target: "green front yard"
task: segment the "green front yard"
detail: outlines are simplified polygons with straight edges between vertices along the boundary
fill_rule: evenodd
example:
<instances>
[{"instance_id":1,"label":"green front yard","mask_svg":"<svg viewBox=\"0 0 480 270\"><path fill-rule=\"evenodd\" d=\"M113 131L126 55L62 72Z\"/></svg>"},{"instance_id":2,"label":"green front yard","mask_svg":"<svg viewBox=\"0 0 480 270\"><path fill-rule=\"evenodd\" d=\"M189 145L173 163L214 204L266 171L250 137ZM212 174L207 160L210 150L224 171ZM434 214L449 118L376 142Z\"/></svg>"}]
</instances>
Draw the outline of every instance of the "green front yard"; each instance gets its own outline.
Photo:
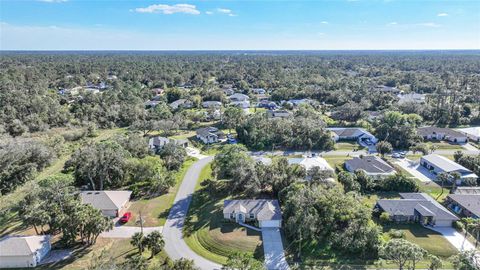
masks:
<instances>
[{"instance_id":1,"label":"green front yard","mask_svg":"<svg viewBox=\"0 0 480 270\"><path fill-rule=\"evenodd\" d=\"M240 226L234 223L224 222L222 210L224 199L230 199L227 192L208 192L209 188L201 185L204 179L211 178L212 171L211 166L207 165L202 171L196 186L196 191L193 196L184 230L184 238L188 246L198 254L208 259L221 264L225 264L228 256L235 252L245 252L253 254L259 259L262 255L260 233ZM222 186L221 180L215 184Z\"/></svg>"},{"instance_id":2,"label":"green front yard","mask_svg":"<svg viewBox=\"0 0 480 270\"><path fill-rule=\"evenodd\" d=\"M132 217L126 226L138 226L137 221L139 217L139 213L141 212L144 220L144 226L162 226L165 222L175 197L178 189L188 169L197 159L192 158L188 158L184 163L179 171L175 173L175 177L176 181L175 186L170 189L168 193L162 195L154 198L132 201L128 211L132 212Z\"/></svg>"},{"instance_id":3,"label":"green front yard","mask_svg":"<svg viewBox=\"0 0 480 270\"><path fill-rule=\"evenodd\" d=\"M363 149L364 147L355 142L351 142L341 141L343 142L339 142L335 143L335 150L340 151L350 151Z\"/></svg>"}]
</instances>

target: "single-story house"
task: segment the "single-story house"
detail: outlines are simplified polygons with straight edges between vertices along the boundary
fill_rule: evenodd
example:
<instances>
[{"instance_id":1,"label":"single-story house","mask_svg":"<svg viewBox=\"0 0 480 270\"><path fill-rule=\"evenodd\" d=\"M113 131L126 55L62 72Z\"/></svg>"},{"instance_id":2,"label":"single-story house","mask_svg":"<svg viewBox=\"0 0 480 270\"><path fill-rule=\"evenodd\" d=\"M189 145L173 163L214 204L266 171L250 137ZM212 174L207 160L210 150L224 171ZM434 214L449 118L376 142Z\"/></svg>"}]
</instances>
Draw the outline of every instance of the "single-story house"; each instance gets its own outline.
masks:
<instances>
[{"instance_id":1,"label":"single-story house","mask_svg":"<svg viewBox=\"0 0 480 270\"><path fill-rule=\"evenodd\" d=\"M267 157L259 156L252 156L252 158L255 162L265 164L263 165L268 165L272 164L272 159Z\"/></svg>"},{"instance_id":2,"label":"single-story house","mask_svg":"<svg viewBox=\"0 0 480 270\"><path fill-rule=\"evenodd\" d=\"M257 95L262 95L266 94L266 90L262 88L254 88L253 87L252 92Z\"/></svg>"},{"instance_id":3,"label":"single-story house","mask_svg":"<svg viewBox=\"0 0 480 270\"><path fill-rule=\"evenodd\" d=\"M207 127L205 128L201 128L196 130L196 137L204 143L207 144L215 143L220 141L221 139L225 138L225 134L217 128L213 127Z\"/></svg>"},{"instance_id":4,"label":"single-story house","mask_svg":"<svg viewBox=\"0 0 480 270\"><path fill-rule=\"evenodd\" d=\"M449 208L456 213L460 215L465 217L480 218L480 194L449 194L447 197L446 202Z\"/></svg>"},{"instance_id":5,"label":"single-story house","mask_svg":"<svg viewBox=\"0 0 480 270\"><path fill-rule=\"evenodd\" d=\"M229 96L228 98L229 98L231 102L238 102L245 101L249 101L249 97L247 95L239 93L235 93L235 94Z\"/></svg>"},{"instance_id":6,"label":"single-story house","mask_svg":"<svg viewBox=\"0 0 480 270\"><path fill-rule=\"evenodd\" d=\"M124 214L125 210L128 208L131 194L131 191L83 191L80 193L80 197L83 204L89 204L96 208L100 210L104 216L111 217L118 217Z\"/></svg>"},{"instance_id":7,"label":"single-story house","mask_svg":"<svg viewBox=\"0 0 480 270\"><path fill-rule=\"evenodd\" d=\"M205 108L220 108L222 105L223 104L219 101L206 101L202 102L202 107Z\"/></svg>"},{"instance_id":8,"label":"single-story house","mask_svg":"<svg viewBox=\"0 0 480 270\"><path fill-rule=\"evenodd\" d=\"M376 156L362 156L360 157L355 157L345 162L345 168L350 172L354 172L358 170L364 171L367 175L376 178L380 178L389 176L395 174L395 169L386 162L380 158Z\"/></svg>"},{"instance_id":9,"label":"single-story house","mask_svg":"<svg viewBox=\"0 0 480 270\"><path fill-rule=\"evenodd\" d=\"M171 143L175 143L173 144L179 145L185 148L188 147L188 140L182 139L172 139L164 137L157 136L149 139L149 148L152 150L157 151L163 148L166 144Z\"/></svg>"},{"instance_id":10,"label":"single-story house","mask_svg":"<svg viewBox=\"0 0 480 270\"><path fill-rule=\"evenodd\" d=\"M238 223L243 223L251 221L259 221L259 228L270 227L274 227L278 228L281 227L282 216L280 207L278 201L274 200L259 199L257 200L224 200L223 214L224 218L228 220L234 221Z\"/></svg>"},{"instance_id":11,"label":"single-story house","mask_svg":"<svg viewBox=\"0 0 480 270\"><path fill-rule=\"evenodd\" d=\"M164 89L160 88L154 88L151 90L154 95L159 96L163 94L164 93Z\"/></svg>"},{"instance_id":12,"label":"single-story house","mask_svg":"<svg viewBox=\"0 0 480 270\"><path fill-rule=\"evenodd\" d=\"M388 86L382 85L378 85L374 87L373 88L374 91L378 91L386 93L391 93L396 95L400 93L401 91L401 90L395 87Z\"/></svg>"},{"instance_id":13,"label":"single-story house","mask_svg":"<svg viewBox=\"0 0 480 270\"><path fill-rule=\"evenodd\" d=\"M266 100L261 100L257 105L258 108L265 108L271 110L273 110L277 108L278 107L276 103L272 101Z\"/></svg>"},{"instance_id":14,"label":"single-story house","mask_svg":"<svg viewBox=\"0 0 480 270\"><path fill-rule=\"evenodd\" d=\"M231 106L235 106L243 109L250 108L250 102L247 100L243 100L245 101L232 101L228 104Z\"/></svg>"},{"instance_id":15,"label":"single-story house","mask_svg":"<svg viewBox=\"0 0 480 270\"><path fill-rule=\"evenodd\" d=\"M398 104L412 103L423 104L425 103L426 99L426 94L412 93L405 94L401 93L396 96L399 98Z\"/></svg>"},{"instance_id":16,"label":"single-story house","mask_svg":"<svg viewBox=\"0 0 480 270\"><path fill-rule=\"evenodd\" d=\"M146 102L145 101L144 105L146 109L151 108L153 108L157 106L160 102L161 101L154 100L150 100Z\"/></svg>"},{"instance_id":17,"label":"single-story house","mask_svg":"<svg viewBox=\"0 0 480 270\"><path fill-rule=\"evenodd\" d=\"M1 239L0 240L0 268L17 268L36 267L41 261L51 250L50 237L49 235L39 235L37 236L7 236Z\"/></svg>"},{"instance_id":18,"label":"single-story house","mask_svg":"<svg viewBox=\"0 0 480 270\"><path fill-rule=\"evenodd\" d=\"M308 99L291 99L285 102L290 104L292 104L290 105L297 107L295 106L300 106L302 104L308 104L312 103L312 100Z\"/></svg>"},{"instance_id":19,"label":"single-story house","mask_svg":"<svg viewBox=\"0 0 480 270\"><path fill-rule=\"evenodd\" d=\"M336 142L340 140L344 140L357 141L360 143L366 142L370 142L374 144L378 142L378 140L374 135L362 128L353 128L337 127L333 127L331 128L326 128L331 132L332 138L335 142Z\"/></svg>"},{"instance_id":20,"label":"single-story house","mask_svg":"<svg viewBox=\"0 0 480 270\"><path fill-rule=\"evenodd\" d=\"M321 157L316 156L314 157L291 158L287 160L290 165L295 164L299 165L306 169L308 171L314 167L319 167L321 171L329 171L333 173L335 171L334 170L328 163L325 159Z\"/></svg>"},{"instance_id":21,"label":"single-story house","mask_svg":"<svg viewBox=\"0 0 480 270\"><path fill-rule=\"evenodd\" d=\"M169 104L170 107L175 110L175 109L182 108L191 108L193 107L193 103L190 101L186 99L179 99Z\"/></svg>"},{"instance_id":22,"label":"single-story house","mask_svg":"<svg viewBox=\"0 0 480 270\"><path fill-rule=\"evenodd\" d=\"M468 187L470 186L458 186L452 191L454 195L455 194L475 194L480 195L480 187L476 186Z\"/></svg>"},{"instance_id":23,"label":"single-story house","mask_svg":"<svg viewBox=\"0 0 480 270\"><path fill-rule=\"evenodd\" d=\"M466 135L471 141L480 142L480 127L468 127L470 128L464 128L458 129L456 130Z\"/></svg>"},{"instance_id":24,"label":"single-story house","mask_svg":"<svg viewBox=\"0 0 480 270\"><path fill-rule=\"evenodd\" d=\"M438 227L451 227L453 222L459 220L459 218L449 211L434 199L424 193L400 193L401 199L382 199L377 201L375 208L380 211L388 213L392 221L401 222L419 222L420 224Z\"/></svg>"},{"instance_id":25,"label":"single-story house","mask_svg":"<svg viewBox=\"0 0 480 270\"><path fill-rule=\"evenodd\" d=\"M447 128L443 128L430 126L431 127L421 127L417 129L417 134L421 136L426 140L446 140L455 143L464 143L468 142L468 137L464 133L451 129Z\"/></svg>"},{"instance_id":26,"label":"single-story house","mask_svg":"<svg viewBox=\"0 0 480 270\"><path fill-rule=\"evenodd\" d=\"M267 117L272 118L287 118L291 116L291 113L285 110L269 110L265 113L267 113Z\"/></svg>"},{"instance_id":27,"label":"single-story house","mask_svg":"<svg viewBox=\"0 0 480 270\"><path fill-rule=\"evenodd\" d=\"M421 157L420 161L420 165L428 169L433 174L437 175L443 172L447 173L451 173L455 172L459 173L461 177L456 184L459 185L467 179L476 179L479 177L470 170L459 164L443 156L435 154L431 154L426 156Z\"/></svg>"}]
</instances>

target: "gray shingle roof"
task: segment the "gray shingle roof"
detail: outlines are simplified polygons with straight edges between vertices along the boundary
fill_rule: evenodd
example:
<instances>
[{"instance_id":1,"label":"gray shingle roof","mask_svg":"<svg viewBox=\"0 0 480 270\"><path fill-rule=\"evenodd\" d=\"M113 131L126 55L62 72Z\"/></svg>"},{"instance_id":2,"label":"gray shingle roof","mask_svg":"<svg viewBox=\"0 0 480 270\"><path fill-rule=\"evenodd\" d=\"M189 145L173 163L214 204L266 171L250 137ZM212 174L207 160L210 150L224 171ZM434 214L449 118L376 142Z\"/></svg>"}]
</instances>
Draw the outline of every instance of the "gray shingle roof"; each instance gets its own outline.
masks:
<instances>
[{"instance_id":1,"label":"gray shingle roof","mask_svg":"<svg viewBox=\"0 0 480 270\"><path fill-rule=\"evenodd\" d=\"M420 214L424 213L428 216L434 216L440 220L458 220L458 217L457 217L436 201L425 193L400 193L401 199L383 199L377 201L377 205L381 207L385 211L392 215L398 215L413 216L416 209Z\"/></svg>"},{"instance_id":2,"label":"gray shingle roof","mask_svg":"<svg viewBox=\"0 0 480 270\"><path fill-rule=\"evenodd\" d=\"M132 192L130 191L84 191L80 193L80 197L82 201L82 203L86 204L90 204L94 207L101 210L113 210L122 208L125 202L129 200Z\"/></svg>"},{"instance_id":3,"label":"gray shingle roof","mask_svg":"<svg viewBox=\"0 0 480 270\"><path fill-rule=\"evenodd\" d=\"M465 137L467 136L458 131L448 128L444 128L438 127L431 126L427 127L421 127L417 129L417 134L421 135L422 136L426 136L432 134L444 134L447 136L455 138L458 137Z\"/></svg>"},{"instance_id":4,"label":"gray shingle roof","mask_svg":"<svg viewBox=\"0 0 480 270\"><path fill-rule=\"evenodd\" d=\"M260 199L258 200L225 200L224 203L223 213L226 214L237 212L241 212L247 214L253 213L257 216L257 220L261 221L272 220L281 220L282 218L281 212L279 204L277 200L270 200Z\"/></svg>"},{"instance_id":5,"label":"gray shingle roof","mask_svg":"<svg viewBox=\"0 0 480 270\"><path fill-rule=\"evenodd\" d=\"M480 195L478 194L449 194L448 197L459 204L460 205L465 209L466 209L478 217L480 217Z\"/></svg>"},{"instance_id":6,"label":"gray shingle roof","mask_svg":"<svg viewBox=\"0 0 480 270\"><path fill-rule=\"evenodd\" d=\"M38 236L6 236L0 240L0 258L3 256L25 256L32 255L39 250L50 241L50 235L40 235Z\"/></svg>"},{"instance_id":7,"label":"gray shingle roof","mask_svg":"<svg viewBox=\"0 0 480 270\"><path fill-rule=\"evenodd\" d=\"M459 164L443 156L442 156L435 154L432 154L421 157L421 160L424 160L430 163L446 172L453 172L455 171L472 173L470 172L472 171Z\"/></svg>"},{"instance_id":8,"label":"gray shingle roof","mask_svg":"<svg viewBox=\"0 0 480 270\"><path fill-rule=\"evenodd\" d=\"M352 159L345 162L348 166L354 170L363 170L368 173L375 174L388 174L396 171L396 170L380 158L375 156L365 156L361 157L355 157Z\"/></svg>"}]
</instances>

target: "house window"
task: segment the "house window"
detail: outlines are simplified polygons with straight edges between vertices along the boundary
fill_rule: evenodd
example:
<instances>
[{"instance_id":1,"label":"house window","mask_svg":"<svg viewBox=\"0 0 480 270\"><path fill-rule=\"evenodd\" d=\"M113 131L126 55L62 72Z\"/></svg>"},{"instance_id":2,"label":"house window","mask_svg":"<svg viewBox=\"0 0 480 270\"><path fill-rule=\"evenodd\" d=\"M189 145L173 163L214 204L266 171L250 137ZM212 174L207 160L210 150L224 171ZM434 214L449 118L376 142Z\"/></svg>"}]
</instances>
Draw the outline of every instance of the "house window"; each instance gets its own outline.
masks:
<instances>
[{"instance_id":1,"label":"house window","mask_svg":"<svg viewBox=\"0 0 480 270\"><path fill-rule=\"evenodd\" d=\"M251 218L249 219L254 219L255 217L253 213L250 213L249 217Z\"/></svg>"},{"instance_id":2,"label":"house window","mask_svg":"<svg viewBox=\"0 0 480 270\"><path fill-rule=\"evenodd\" d=\"M234 213L230 213L230 218L233 219L235 218L235 214Z\"/></svg>"}]
</instances>

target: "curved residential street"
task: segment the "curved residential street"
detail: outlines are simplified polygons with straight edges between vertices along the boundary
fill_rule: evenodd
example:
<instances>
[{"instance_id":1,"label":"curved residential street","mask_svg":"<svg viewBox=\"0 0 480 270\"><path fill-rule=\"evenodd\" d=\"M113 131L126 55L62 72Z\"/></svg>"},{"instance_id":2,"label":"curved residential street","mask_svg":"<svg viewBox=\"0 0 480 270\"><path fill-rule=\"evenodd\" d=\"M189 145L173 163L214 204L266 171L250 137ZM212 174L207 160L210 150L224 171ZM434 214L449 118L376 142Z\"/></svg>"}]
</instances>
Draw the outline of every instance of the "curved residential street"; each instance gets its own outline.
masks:
<instances>
[{"instance_id":1,"label":"curved residential street","mask_svg":"<svg viewBox=\"0 0 480 270\"><path fill-rule=\"evenodd\" d=\"M176 196L168 217L163 229L163 233L165 240L165 250L171 259L175 259L185 258L193 260L196 266L203 270L208 270L221 269L222 266L206 259L198 255L188 247L183 238L183 234L182 233L185 220L198 178L203 167L213 160L213 156L209 156L200 159L191 166L186 173L185 176Z\"/></svg>"}]
</instances>

